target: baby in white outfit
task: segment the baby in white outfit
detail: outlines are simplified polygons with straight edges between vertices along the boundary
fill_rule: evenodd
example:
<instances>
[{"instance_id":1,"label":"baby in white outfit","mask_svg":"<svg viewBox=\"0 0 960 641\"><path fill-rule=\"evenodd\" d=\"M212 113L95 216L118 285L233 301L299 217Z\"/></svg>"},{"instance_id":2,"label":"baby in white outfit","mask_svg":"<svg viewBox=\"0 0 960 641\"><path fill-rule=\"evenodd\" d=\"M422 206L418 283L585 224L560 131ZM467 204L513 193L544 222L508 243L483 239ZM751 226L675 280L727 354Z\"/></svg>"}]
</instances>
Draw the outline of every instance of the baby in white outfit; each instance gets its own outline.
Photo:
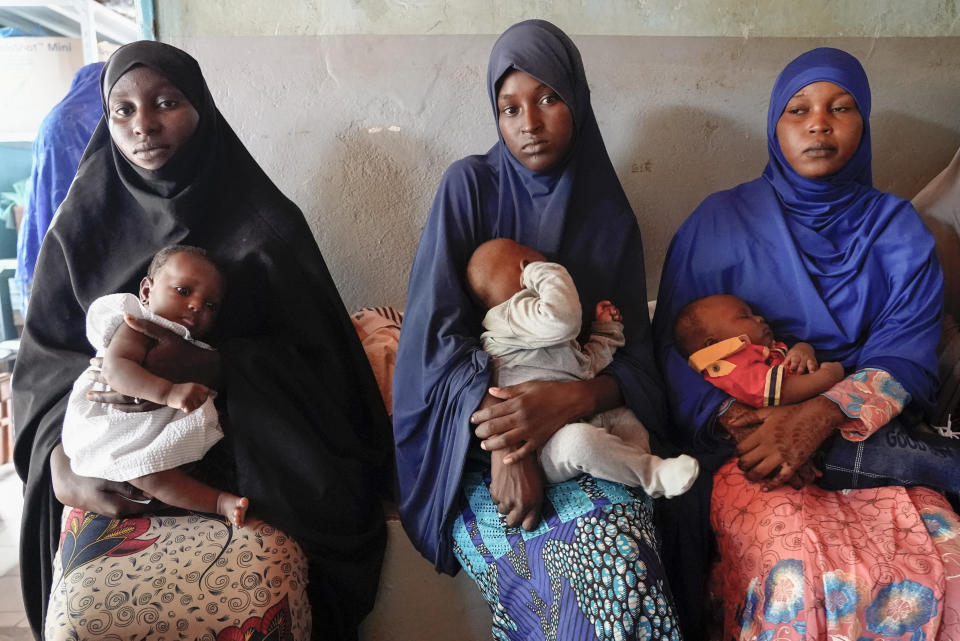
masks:
<instances>
[{"instance_id":1,"label":"baby in white outfit","mask_svg":"<svg viewBox=\"0 0 960 641\"><path fill-rule=\"evenodd\" d=\"M148 372L142 364L154 340L130 328L124 321L125 314L152 322L207 350L210 346L195 340L213 329L224 288L222 273L201 248L179 245L165 248L156 254L140 287L140 297L122 293L105 296L93 301L87 313L87 337L103 359L102 377L112 390L145 402L150 411L128 412L89 399L87 394L103 388L85 372L76 381L69 400L61 436L64 452L70 459L72 470L78 475L128 482L148 495L172 506L204 512L217 512L238 526L243 526L249 500L211 487L187 474L180 466L197 461L223 436L213 399L215 392L204 385L191 382L175 383Z\"/></svg>"},{"instance_id":2,"label":"baby in white outfit","mask_svg":"<svg viewBox=\"0 0 960 641\"><path fill-rule=\"evenodd\" d=\"M482 346L493 358L493 385L504 387L532 380L557 381L586 380L594 377L609 365L617 348L625 344L619 310L609 301L598 302L589 341L581 347L577 340L581 327L582 312L578 293L571 277L563 266L549 262L539 253L510 239L495 239L482 244L472 255L467 268L467 280L472 293L488 310L483 320ZM700 470L697 461L686 454L665 460L650 453L648 432L628 407L619 407L596 415L587 421L564 425L548 440L539 453L541 464L548 482L556 483L584 474L641 488L652 497L675 497L690 488Z\"/></svg>"}]
</instances>

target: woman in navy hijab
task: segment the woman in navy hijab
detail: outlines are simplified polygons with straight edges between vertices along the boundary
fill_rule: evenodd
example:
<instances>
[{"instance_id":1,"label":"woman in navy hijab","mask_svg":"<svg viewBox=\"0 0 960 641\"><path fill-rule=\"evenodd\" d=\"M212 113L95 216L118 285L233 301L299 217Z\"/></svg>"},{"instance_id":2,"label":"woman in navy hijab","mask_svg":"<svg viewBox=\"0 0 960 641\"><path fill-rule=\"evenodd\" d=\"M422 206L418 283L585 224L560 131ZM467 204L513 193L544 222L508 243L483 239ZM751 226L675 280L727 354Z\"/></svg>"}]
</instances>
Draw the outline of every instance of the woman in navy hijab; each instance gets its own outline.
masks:
<instances>
[{"instance_id":1,"label":"woman in navy hijab","mask_svg":"<svg viewBox=\"0 0 960 641\"><path fill-rule=\"evenodd\" d=\"M872 101L866 75L853 55L822 47L799 56L784 69L773 88L767 123L769 160L761 178L709 196L679 229L669 250L659 292L655 331L659 361L666 378L675 422L688 446L715 469L710 512L720 551L712 585L724 612L723 638L815 638L913 634L914 639L932 638L956 623L960 604L954 558L960 524L941 494L908 484L951 485L957 476L956 457L935 439L909 432L901 413L906 406L929 410L934 396L943 281L932 240L910 203L872 187L869 115ZM800 404L753 410L734 401L701 378L673 348L672 325L678 310L695 298L723 292L744 298L786 343L811 342L820 361L841 361L849 375L829 392ZM824 444L822 464L815 468L810 457ZM842 494L824 487L851 489ZM819 486L809 483L822 472Z\"/></svg>"},{"instance_id":2,"label":"woman in navy hijab","mask_svg":"<svg viewBox=\"0 0 960 641\"><path fill-rule=\"evenodd\" d=\"M394 383L394 422L403 524L416 546L441 571L453 574L462 566L479 585L492 611L495 639L591 639L678 638L679 631L658 554L649 498L641 491L588 477L545 487L534 450L568 420L625 402L652 433L662 432L666 411L650 343L641 240L636 220L609 160L594 116L579 51L567 36L552 24L534 19L510 27L493 46L488 71L488 91L500 139L485 155L466 156L446 171L424 229L412 270ZM473 249L497 236L511 238L568 267L587 309L603 298L613 300L623 311L626 341L607 370L590 382L534 382L488 392L490 363L480 344L482 313L468 296L464 271ZM508 453L517 461L503 464Z\"/></svg>"}]
</instances>

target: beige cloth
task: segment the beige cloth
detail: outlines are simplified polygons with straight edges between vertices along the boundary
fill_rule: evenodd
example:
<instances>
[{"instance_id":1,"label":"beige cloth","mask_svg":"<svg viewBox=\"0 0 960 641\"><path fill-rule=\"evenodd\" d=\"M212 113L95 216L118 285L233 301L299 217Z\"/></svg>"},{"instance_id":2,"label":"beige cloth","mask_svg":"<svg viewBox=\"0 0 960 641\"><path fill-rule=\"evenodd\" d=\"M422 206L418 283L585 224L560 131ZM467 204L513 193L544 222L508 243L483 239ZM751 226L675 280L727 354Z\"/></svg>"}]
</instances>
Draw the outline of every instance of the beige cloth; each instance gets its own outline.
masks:
<instances>
[{"instance_id":1,"label":"beige cloth","mask_svg":"<svg viewBox=\"0 0 960 641\"><path fill-rule=\"evenodd\" d=\"M380 393L388 413L392 415L392 383L396 360L396 356L403 314L392 307L365 307L353 314L351 318L376 379Z\"/></svg>"}]
</instances>

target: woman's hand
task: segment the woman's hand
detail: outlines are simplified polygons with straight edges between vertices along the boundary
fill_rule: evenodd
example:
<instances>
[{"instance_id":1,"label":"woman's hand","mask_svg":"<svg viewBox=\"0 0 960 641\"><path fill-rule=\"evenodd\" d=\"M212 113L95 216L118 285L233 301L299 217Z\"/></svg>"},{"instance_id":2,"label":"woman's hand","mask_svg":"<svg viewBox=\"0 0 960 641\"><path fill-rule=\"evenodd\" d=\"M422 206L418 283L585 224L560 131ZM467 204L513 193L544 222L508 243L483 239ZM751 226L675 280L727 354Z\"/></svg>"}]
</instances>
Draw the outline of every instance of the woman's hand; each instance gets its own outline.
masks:
<instances>
[{"instance_id":1,"label":"woman's hand","mask_svg":"<svg viewBox=\"0 0 960 641\"><path fill-rule=\"evenodd\" d=\"M766 490L777 487L790 479L801 470L818 447L845 421L846 417L837 405L828 399L818 396L799 404L764 408L755 411L762 422L755 430L738 441L737 450L740 455L739 465L749 480L756 482L769 478L765 485ZM809 472L804 472L804 477L809 479Z\"/></svg>"},{"instance_id":2,"label":"woman's hand","mask_svg":"<svg viewBox=\"0 0 960 641\"><path fill-rule=\"evenodd\" d=\"M148 351L143 367L153 374L174 383L197 382L214 389L218 387L220 375L220 359L217 352L195 346L175 333L147 320L136 318L130 315L125 315L125 321L129 327L155 340L156 344Z\"/></svg>"},{"instance_id":3,"label":"woman's hand","mask_svg":"<svg viewBox=\"0 0 960 641\"><path fill-rule=\"evenodd\" d=\"M531 381L503 388L490 388L489 394L504 401L487 407L482 407L471 416L471 423L477 426L475 433L482 440L481 447L486 450L494 451L517 445L516 450L504 457L503 463L509 465L535 452L562 426L574 420L617 405L619 391L614 380L608 376L600 376L587 381L563 382Z\"/></svg>"},{"instance_id":4,"label":"woman's hand","mask_svg":"<svg viewBox=\"0 0 960 641\"><path fill-rule=\"evenodd\" d=\"M756 431L768 413L766 409L758 410L739 402L734 402L717 420L730 435L739 448L739 444ZM783 481L795 489L799 489L813 482L823 474L809 459L799 466L793 475Z\"/></svg>"},{"instance_id":5,"label":"woman's hand","mask_svg":"<svg viewBox=\"0 0 960 641\"><path fill-rule=\"evenodd\" d=\"M157 509L153 502L144 503L148 498L139 490L127 483L115 482L97 478L78 476L71 469L69 459L63 451L62 446L58 445L51 454L50 461L51 476L54 494L62 504L114 518L138 514Z\"/></svg>"},{"instance_id":6,"label":"woman's hand","mask_svg":"<svg viewBox=\"0 0 960 641\"><path fill-rule=\"evenodd\" d=\"M535 457L527 457L519 459L515 463L507 465L502 460L508 450L498 450L491 453L491 479L490 492L493 503L497 506L498 512L506 516L506 524L511 527L522 526L525 530L532 531L538 526L540 519L540 508L542 503L544 482L541 469Z\"/></svg>"}]
</instances>

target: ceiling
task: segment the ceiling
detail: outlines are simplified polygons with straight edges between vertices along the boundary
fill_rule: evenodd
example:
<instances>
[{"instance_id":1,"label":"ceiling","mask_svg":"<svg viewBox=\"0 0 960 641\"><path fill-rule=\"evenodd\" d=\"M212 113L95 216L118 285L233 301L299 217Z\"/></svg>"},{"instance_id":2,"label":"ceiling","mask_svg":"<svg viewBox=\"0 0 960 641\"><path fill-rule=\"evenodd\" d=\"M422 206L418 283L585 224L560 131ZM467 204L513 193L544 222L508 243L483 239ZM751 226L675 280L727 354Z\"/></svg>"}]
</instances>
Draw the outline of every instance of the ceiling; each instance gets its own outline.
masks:
<instances>
[{"instance_id":1,"label":"ceiling","mask_svg":"<svg viewBox=\"0 0 960 641\"><path fill-rule=\"evenodd\" d=\"M98 40L122 44L140 39L140 30L137 26L135 0L54 0L50 2L41 2L34 0L0 0L0 27L13 27L30 34L34 33L40 27L46 35L81 38L81 22L84 18L84 13L89 11L98 35Z\"/></svg>"}]
</instances>

